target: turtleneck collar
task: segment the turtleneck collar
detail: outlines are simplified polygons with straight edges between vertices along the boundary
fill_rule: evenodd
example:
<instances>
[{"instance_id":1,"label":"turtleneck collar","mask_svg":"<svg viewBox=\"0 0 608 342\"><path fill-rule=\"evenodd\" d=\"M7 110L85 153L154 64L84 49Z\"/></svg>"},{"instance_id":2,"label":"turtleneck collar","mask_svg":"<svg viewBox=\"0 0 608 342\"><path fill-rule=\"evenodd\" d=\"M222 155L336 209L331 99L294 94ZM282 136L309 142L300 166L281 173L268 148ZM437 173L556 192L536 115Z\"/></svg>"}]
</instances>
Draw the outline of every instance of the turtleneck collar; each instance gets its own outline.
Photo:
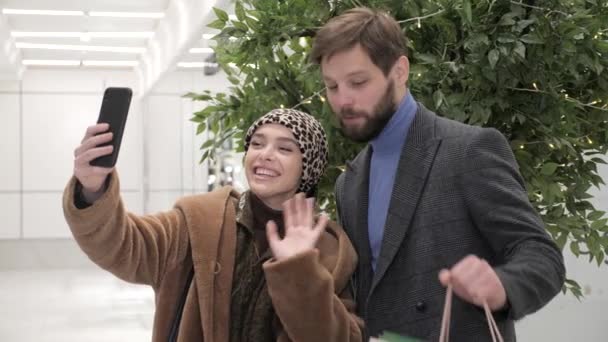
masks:
<instances>
[{"instance_id":1,"label":"turtleneck collar","mask_svg":"<svg viewBox=\"0 0 608 342\"><path fill-rule=\"evenodd\" d=\"M252 214L254 220L254 224L252 228L256 230L260 229L265 231L266 223L271 220L275 222L279 226L279 230L281 233L284 231L283 216L283 211L271 208L264 203L258 196L252 192L250 193Z\"/></svg>"},{"instance_id":2,"label":"turtleneck collar","mask_svg":"<svg viewBox=\"0 0 608 342\"><path fill-rule=\"evenodd\" d=\"M264 253L268 248L268 244L266 234L266 223L271 220L277 224L280 236L284 237L284 230L283 211L273 209L268 206L256 195L252 191L247 191L241 195L240 212L237 216L237 221L253 234L260 254Z\"/></svg>"}]
</instances>

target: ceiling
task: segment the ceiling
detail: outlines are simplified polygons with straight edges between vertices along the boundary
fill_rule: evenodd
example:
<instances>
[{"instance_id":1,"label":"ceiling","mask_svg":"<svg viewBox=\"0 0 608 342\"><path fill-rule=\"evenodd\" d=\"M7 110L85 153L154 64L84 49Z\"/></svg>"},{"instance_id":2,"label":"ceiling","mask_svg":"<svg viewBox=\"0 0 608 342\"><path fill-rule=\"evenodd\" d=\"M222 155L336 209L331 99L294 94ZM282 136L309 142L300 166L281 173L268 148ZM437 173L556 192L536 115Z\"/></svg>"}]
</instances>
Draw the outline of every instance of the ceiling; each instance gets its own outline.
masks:
<instances>
[{"instance_id":1,"label":"ceiling","mask_svg":"<svg viewBox=\"0 0 608 342\"><path fill-rule=\"evenodd\" d=\"M0 79L19 79L26 68L109 68L134 69L139 76L143 93L150 89L164 74L185 62L202 62L212 53L208 50L194 51L190 49L207 47L208 40L202 38L204 33L211 33L205 25L214 19L212 7L230 8L231 0L31 0L0 0L0 41L2 45L0 52ZM78 11L77 15L39 15L10 13L15 9L27 10ZM156 13L157 17L152 18L130 17L118 17L116 13L111 16L95 16L98 12ZM70 66L48 66L52 63L70 64ZM124 65L114 65L120 62Z\"/></svg>"}]
</instances>

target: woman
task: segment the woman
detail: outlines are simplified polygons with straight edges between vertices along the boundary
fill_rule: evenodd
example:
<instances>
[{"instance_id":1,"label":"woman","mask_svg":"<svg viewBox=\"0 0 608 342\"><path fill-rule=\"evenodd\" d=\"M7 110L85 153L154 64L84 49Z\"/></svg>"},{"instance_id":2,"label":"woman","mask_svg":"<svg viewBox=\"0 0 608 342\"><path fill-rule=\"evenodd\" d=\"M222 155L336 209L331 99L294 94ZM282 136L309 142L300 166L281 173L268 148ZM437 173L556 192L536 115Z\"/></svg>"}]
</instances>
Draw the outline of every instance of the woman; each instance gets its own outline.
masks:
<instances>
[{"instance_id":1,"label":"woman","mask_svg":"<svg viewBox=\"0 0 608 342\"><path fill-rule=\"evenodd\" d=\"M322 215L315 220L313 213L313 198L303 196L313 194L327 163L327 144L325 134L319 122L306 113L290 109L276 109L263 116L252 125L246 134L244 168L251 189L240 196L228 186L209 193L181 198L172 210L154 215L139 216L126 212L120 197L118 175L115 170L90 166L89 161L112 152L112 147L96 147L112 139L106 124L90 126L81 144L75 151L74 174L64 193L64 214L75 238L83 250L96 264L127 281L151 285L155 291L156 307L152 341L360 341L362 324L355 314L348 283L357 261L355 251L341 228Z\"/></svg>"}]
</instances>

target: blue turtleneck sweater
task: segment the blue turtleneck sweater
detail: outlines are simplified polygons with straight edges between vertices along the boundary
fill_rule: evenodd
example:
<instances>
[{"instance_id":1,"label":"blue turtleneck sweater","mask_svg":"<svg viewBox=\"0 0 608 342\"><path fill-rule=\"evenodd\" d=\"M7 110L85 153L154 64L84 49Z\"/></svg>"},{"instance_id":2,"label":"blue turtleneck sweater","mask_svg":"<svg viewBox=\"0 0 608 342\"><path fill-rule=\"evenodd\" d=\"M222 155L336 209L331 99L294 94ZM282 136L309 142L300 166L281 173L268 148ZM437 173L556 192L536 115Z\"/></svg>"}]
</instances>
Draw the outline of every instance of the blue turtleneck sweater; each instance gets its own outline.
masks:
<instances>
[{"instance_id":1,"label":"blue turtleneck sweater","mask_svg":"<svg viewBox=\"0 0 608 342\"><path fill-rule=\"evenodd\" d=\"M417 110L417 104L411 94L407 91L395 113L382 131L371 143L373 149L370 166L369 189L368 220L368 233L371 252L371 261L372 267L375 271L382 243L387 215L399 160L408 132Z\"/></svg>"}]
</instances>

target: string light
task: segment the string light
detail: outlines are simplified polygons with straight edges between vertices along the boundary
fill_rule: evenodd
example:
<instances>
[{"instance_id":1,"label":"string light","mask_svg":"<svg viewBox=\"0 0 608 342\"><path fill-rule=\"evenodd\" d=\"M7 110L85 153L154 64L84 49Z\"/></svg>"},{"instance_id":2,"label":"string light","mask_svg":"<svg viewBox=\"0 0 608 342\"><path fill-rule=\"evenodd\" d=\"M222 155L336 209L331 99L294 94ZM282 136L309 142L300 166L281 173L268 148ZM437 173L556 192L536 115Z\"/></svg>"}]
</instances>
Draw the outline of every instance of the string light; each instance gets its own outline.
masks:
<instances>
[{"instance_id":1,"label":"string light","mask_svg":"<svg viewBox=\"0 0 608 342\"><path fill-rule=\"evenodd\" d=\"M320 95L319 94L319 98L321 102L325 102L326 101L324 97Z\"/></svg>"},{"instance_id":2,"label":"string light","mask_svg":"<svg viewBox=\"0 0 608 342\"><path fill-rule=\"evenodd\" d=\"M539 90L536 84L536 83L533 82L532 84L536 91L537 90L538 91Z\"/></svg>"},{"instance_id":3,"label":"string light","mask_svg":"<svg viewBox=\"0 0 608 342\"><path fill-rule=\"evenodd\" d=\"M521 148L519 149L523 149L522 150L526 147L523 145L518 146Z\"/></svg>"},{"instance_id":4,"label":"string light","mask_svg":"<svg viewBox=\"0 0 608 342\"><path fill-rule=\"evenodd\" d=\"M552 150L553 149L556 147L551 143L550 142L549 146Z\"/></svg>"}]
</instances>

